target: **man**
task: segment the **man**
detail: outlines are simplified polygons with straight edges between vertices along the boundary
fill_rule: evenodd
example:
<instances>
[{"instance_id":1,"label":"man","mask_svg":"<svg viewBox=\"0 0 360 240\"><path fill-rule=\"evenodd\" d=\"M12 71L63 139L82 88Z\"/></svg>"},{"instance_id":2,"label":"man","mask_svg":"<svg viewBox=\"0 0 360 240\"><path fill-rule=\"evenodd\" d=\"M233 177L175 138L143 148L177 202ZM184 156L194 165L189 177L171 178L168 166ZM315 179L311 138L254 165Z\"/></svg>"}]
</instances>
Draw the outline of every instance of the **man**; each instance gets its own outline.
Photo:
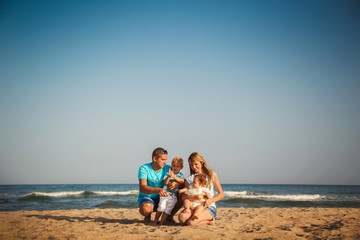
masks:
<instances>
[{"instance_id":1,"label":"man","mask_svg":"<svg viewBox=\"0 0 360 240\"><path fill-rule=\"evenodd\" d=\"M151 213L156 212L159 201L160 196L166 197L168 194L163 188L164 184L163 182L165 174L169 172L170 166L166 164L168 154L166 150L162 148L155 148L152 154L152 162L142 165L139 169L138 175L139 183L139 195L138 199L139 211L144 217L144 223L150 223L151 219Z\"/></svg>"}]
</instances>

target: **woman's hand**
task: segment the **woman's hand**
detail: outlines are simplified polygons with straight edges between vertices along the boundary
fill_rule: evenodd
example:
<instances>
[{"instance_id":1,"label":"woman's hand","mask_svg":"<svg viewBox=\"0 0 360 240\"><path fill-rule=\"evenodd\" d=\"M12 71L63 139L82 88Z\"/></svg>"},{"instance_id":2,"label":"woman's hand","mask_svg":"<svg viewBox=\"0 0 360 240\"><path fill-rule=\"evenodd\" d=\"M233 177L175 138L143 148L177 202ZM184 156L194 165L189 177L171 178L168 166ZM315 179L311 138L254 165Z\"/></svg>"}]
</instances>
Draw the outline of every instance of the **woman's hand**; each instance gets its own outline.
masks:
<instances>
[{"instance_id":1,"label":"woman's hand","mask_svg":"<svg viewBox=\"0 0 360 240\"><path fill-rule=\"evenodd\" d=\"M210 199L211 198L211 194L203 191L204 199Z\"/></svg>"},{"instance_id":2,"label":"woman's hand","mask_svg":"<svg viewBox=\"0 0 360 240\"><path fill-rule=\"evenodd\" d=\"M214 201L212 199L208 199L205 201L205 204L208 208Z\"/></svg>"}]
</instances>

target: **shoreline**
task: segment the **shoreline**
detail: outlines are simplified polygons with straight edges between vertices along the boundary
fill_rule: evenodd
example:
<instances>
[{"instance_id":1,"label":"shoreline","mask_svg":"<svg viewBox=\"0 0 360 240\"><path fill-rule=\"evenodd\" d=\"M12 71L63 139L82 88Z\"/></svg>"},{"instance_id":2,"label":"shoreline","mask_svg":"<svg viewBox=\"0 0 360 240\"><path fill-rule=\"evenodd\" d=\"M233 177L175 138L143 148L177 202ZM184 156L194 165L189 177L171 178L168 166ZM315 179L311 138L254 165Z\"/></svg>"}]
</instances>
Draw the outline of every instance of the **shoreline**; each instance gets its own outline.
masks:
<instances>
[{"instance_id":1,"label":"shoreline","mask_svg":"<svg viewBox=\"0 0 360 240\"><path fill-rule=\"evenodd\" d=\"M267 239L271 238L278 239L322 239L326 238L349 239L360 239L360 209L356 208L218 208L218 215L215 226L198 226L194 227L182 226L175 217L176 223L172 225L154 226L144 224L143 219L137 209L96 209L68 210L26 211L0 212L0 239L120 239L211 239L215 238L222 239Z\"/></svg>"}]
</instances>

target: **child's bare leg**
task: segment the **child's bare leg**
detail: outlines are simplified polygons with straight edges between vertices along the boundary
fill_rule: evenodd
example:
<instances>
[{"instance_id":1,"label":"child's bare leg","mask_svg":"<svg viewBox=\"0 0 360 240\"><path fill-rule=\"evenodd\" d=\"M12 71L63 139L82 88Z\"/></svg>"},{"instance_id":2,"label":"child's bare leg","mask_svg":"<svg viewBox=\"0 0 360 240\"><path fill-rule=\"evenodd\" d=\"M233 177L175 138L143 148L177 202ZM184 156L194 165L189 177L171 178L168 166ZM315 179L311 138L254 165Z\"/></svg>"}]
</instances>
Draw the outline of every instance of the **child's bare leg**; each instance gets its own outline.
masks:
<instances>
[{"instance_id":1,"label":"child's bare leg","mask_svg":"<svg viewBox=\"0 0 360 240\"><path fill-rule=\"evenodd\" d=\"M183 200L180 198L178 198L177 202L171 213L168 217L166 221L170 223L175 223L174 219L173 218L174 216L183 205Z\"/></svg>"},{"instance_id":2,"label":"child's bare leg","mask_svg":"<svg viewBox=\"0 0 360 240\"><path fill-rule=\"evenodd\" d=\"M163 225L164 224L166 220L169 215L164 212L161 217L160 225Z\"/></svg>"},{"instance_id":3,"label":"child's bare leg","mask_svg":"<svg viewBox=\"0 0 360 240\"><path fill-rule=\"evenodd\" d=\"M187 213L191 213L191 209L190 211L191 205L191 201L189 199L185 199L184 201L184 205L185 211L183 212Z\"/></svg>"},{"instance_id":4,"label":"child's bare leg","mask_svg":"<svg viewBox=\"0 0 360 240\"><path fill-rule=\"evenodd\" d=\"M204 209L202 205L200 205L194 208L194 214L193 215L196 220L200 215Z\"/></svg>"},{"instance_id":5,"label":"child's bare leg","mask_svg":"<svg viewBox=\"0 0 360 240\"><path fill-rule=\"evenodd\" d=\"M152 225L157 225L157 224L162 213L162 212L157 211L155 217L155 218ZM165 214L166 213L162 214L165 215Z\"/></svg>"}]
</instances>

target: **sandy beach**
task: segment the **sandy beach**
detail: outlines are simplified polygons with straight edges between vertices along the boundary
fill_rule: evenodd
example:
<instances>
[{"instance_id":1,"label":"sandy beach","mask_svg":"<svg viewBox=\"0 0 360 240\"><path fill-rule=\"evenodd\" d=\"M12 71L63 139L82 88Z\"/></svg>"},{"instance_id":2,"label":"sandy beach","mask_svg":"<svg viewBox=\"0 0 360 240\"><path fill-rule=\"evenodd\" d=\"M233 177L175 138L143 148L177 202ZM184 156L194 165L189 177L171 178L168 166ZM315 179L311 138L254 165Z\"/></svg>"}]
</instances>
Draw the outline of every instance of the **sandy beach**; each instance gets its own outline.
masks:
<instances>
[{"instance_id":1,"label":"sandy beach","mask_svg":"<svg viewBox=\"0 0 360 240\"><path fill-rule=\"evenodd\" d=\"M137 209L96 209L74 210L0 212L0 239L306 239L360 239L360 209L344 208L219 208L215 226L199 226L195 227L183 226L179 223L163 226L155 226L145 225Z\"/></svg>"}]
</instances>

